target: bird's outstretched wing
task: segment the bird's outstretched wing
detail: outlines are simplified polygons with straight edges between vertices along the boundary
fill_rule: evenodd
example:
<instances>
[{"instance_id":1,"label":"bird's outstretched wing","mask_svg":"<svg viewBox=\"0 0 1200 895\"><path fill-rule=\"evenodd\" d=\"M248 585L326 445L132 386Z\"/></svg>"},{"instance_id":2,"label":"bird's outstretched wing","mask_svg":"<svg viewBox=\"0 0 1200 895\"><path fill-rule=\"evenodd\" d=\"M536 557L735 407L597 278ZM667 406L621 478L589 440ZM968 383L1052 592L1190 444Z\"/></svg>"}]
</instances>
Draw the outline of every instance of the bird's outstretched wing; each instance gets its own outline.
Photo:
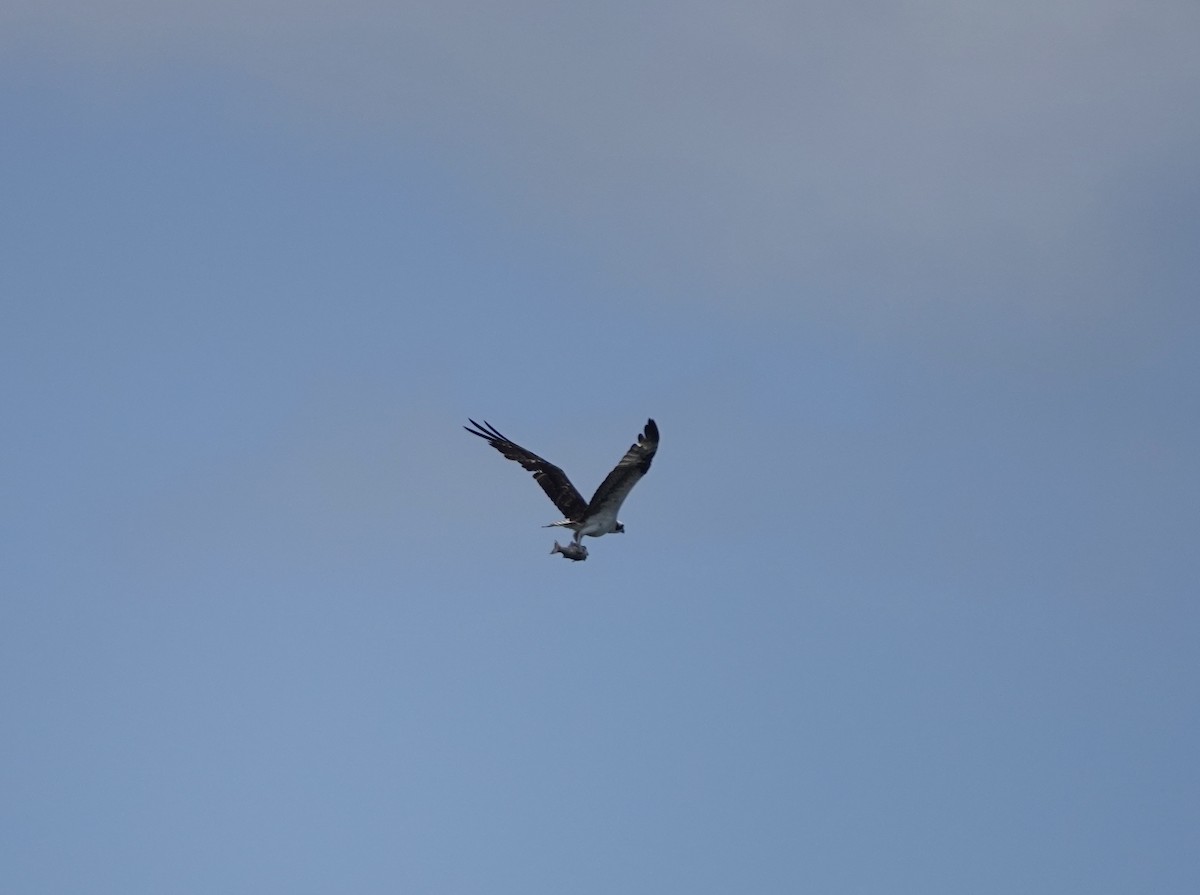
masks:
<instances>
[{"instance_id":1,"label":"bird's outstretched wing","mask_svg":"<svg viewBox=\"0 0 1200 895\"><path fill-rule=\"evenodd\" d=\"M508 439L485 421L482 426L473 420L468 420L474 428L463 426L465 430L486 440L506 458L517 462L526 470L532 473L534 478L567 520L580 520L588 508L588 504L561 469Z\"/></svg>"},{"instance_id":2,"label":"bird's outstretched wing","mask_svg":"<svg viewBox=\"0 0 1200 895\"><path fill-rule=\"evenodd\" d=\"M589 513L593 513L603 507L610 508L614 516L632 489L649 470L659 444L659 431L654 419L649 419L642 433L620 461L599 486L587 507Z\"/></svg>"}]
</instances>

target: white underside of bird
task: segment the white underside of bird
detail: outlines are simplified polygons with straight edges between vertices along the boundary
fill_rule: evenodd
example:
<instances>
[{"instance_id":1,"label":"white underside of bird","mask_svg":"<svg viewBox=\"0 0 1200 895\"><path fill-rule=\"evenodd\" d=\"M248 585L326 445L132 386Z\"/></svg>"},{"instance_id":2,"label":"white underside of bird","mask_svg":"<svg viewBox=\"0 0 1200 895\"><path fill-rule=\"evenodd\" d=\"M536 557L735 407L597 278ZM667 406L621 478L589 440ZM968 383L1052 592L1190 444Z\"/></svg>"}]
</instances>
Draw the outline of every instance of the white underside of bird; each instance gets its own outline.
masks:
<instances>
[{"instance_id":1,"label":"white underside of bird","mask_svg":"<svg viewBox=\"0 0 1200 895\"><path fill-rule=\"evenodd\" d=\"M584 536L599 537L609 533L614 533L624 528L617 519L615 511L602 509L580 521L565 519L554 522L544 527L562 527L572 529L575 533L574 541L577 545Z\"/></svg>"}]
</instances>

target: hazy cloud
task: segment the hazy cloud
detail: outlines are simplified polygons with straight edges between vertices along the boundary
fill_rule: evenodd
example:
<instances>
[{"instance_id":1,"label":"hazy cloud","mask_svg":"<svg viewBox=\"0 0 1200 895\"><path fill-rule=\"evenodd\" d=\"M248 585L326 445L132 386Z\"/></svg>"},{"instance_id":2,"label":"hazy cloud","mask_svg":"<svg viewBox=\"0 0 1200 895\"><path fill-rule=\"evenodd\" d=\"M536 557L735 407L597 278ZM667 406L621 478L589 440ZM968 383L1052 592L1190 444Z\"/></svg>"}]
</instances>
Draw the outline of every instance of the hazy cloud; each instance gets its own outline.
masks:
<instances>
[{"instance_id":1,"label":"hazy cloud","mask_svg":"<svg viewBox=\"0 0 1200 895\"><path fill-rule=\"evenodd\" d=\"M577 229L582 241L652 292L805 304L837 313L887 315L917 307L982 304L1070 316L1130 301L1129 288L1154 261L1142 255L1153 238L1143 193L1195 188L1192 161L1200 138L1193 102L1200 91L1200 63L1194 51L1200 11L1193 3L1029 2L987 8L936 1L893 4L788 3L611 5L589 9L549 3L251 2L67 2L8 11L4 28L29 50L59 53L58 60L149 79L170 66L200 66L246 80L250 92L285 100L315 128L393 141L398 150L435 154L527 222Z\"/></svg>"}]
</instances>

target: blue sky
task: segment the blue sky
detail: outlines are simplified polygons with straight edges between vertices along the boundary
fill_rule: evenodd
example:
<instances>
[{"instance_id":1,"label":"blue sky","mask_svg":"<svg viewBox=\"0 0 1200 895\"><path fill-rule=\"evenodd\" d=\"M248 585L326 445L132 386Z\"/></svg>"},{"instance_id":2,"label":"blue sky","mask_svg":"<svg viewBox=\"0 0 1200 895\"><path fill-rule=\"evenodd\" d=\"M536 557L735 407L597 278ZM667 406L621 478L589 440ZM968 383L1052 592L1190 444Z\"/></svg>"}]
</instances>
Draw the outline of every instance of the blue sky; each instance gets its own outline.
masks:
<instances>
[{"instance_id":1,"label":"blue sky","mask_svg":"<svg viewBox=\"0 0 1200 895\"><path fill-rule=\"evenodd\" d=\"M1200 882L1198 537L1200 529L1199 177L1200 15L1194 3L1014 3L992 11L954 4L614 4L598 9L539 3L63 2L0 10L3 195L0 681L0 861L9 891L119 893L471 892L1192 893ZM658 460L621 512L629 532L591 542L586 564L549 557L555 511L528 476L459 428L471 415L562 465L588 494L652 415L663 430Z\"/></svg>"}]
</instances>

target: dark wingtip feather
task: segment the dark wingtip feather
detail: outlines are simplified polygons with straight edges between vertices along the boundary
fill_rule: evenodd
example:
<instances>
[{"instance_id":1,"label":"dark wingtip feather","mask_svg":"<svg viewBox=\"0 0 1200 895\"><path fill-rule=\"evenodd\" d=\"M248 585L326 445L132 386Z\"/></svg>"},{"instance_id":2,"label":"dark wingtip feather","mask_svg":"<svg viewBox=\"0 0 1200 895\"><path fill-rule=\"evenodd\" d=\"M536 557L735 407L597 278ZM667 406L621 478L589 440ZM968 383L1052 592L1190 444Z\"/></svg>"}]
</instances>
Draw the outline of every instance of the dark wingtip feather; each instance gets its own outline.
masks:
<instances>
[{"instance_id":1,"label":"dark wingtip feather","mask_svg":"<svg viewBox=\"0 0 1200 895\"><path fill-rule=\"evenodd\" d=\"M490 438L490 437L477 422L469 418L469 422L476 428L473 429L467 426L463 426L464 430L479 437L486 438Z\"/></svg>"},{"instance_id":2,"label":"dark wingtip feather","mask_svg":"<svg viewBox=\"0 0 1200 895\"><path fill-rule=\"evenodd\" d=\"M470 424L476 428L473 429L464 425L463 428L470 433L494 443L495 441L506 442L510 441L495 429L492 425L485 420L482 425L469 417Z\"/></svg>"}]
</instances>

